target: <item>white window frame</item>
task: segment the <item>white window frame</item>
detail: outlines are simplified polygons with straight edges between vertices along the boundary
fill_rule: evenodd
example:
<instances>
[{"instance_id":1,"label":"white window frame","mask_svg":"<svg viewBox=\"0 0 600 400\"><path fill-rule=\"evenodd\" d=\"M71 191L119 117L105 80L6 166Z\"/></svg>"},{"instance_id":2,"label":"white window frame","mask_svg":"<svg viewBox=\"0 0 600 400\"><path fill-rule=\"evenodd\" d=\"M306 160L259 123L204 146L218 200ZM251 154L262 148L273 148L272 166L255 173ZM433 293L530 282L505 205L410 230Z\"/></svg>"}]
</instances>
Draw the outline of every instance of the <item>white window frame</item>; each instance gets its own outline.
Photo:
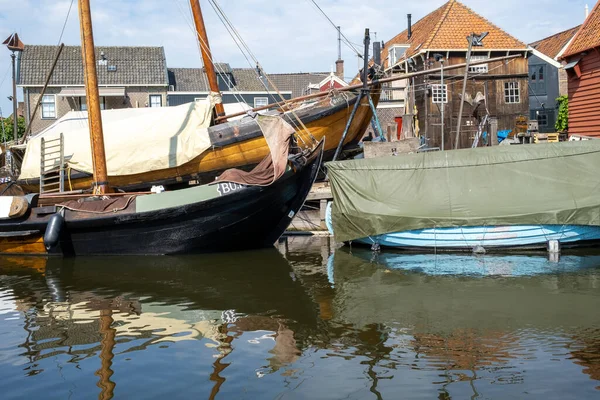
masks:
<instances>
[{"instance_id":1,"label":"white window frame","mask_svg":"<svg viewBox=\"0 0 600 400\"><path fill-rule=\"evenodd\" d=\"M84 96L83 96L79 98L79 100L80 108L79 106L80 111L87 111L87 98ZM101 110L105 110L105 96L100 96L100 108Z\"/></svg>"},{"instance_id":2,"label":"white window frame","mask_svg":"<svg viewBox=\"0 0 600 400\"><path fill-rule=\"evenodd\" d=\"M162 107L162 95L158 94L150 94L149 97L149 101L148 106L151 107ZM153 101L152 103L153 98L159 98L160 100L159 105L153 105Z\"/></svg>"},{"instance_id":3,"label":"white window frame","mask_svg":"<svg viewBox=\"0 0 600 400\"><path fill-rule=\"evenodd\" d=\"M255 97L254 100L254 108L261 107L268 105L269 103L268 97ZM265 104L262 104L263 103Z\"/></svg>"},{"instance_id":4,"label":"white window frame","mask_svg":"<svg viewBox=\"0 0 600 400\"><path fill-rule=\"evenodd\" d=\"M441 103L447 104L448 102L448 89L446 84L443 85L443 89L441 84L433 84L431 85L432 97L432 103L437 104L443 104Z\"/></svg>"},{"instance_id":5,"label":"white window frame","mask_svg":"<svg viewBox=\"0 0 600 400\"><path fill-rule=\"evenodd\" d=\"M57 117L56 102L56 95L52 94L46 94L42 96L41 106L42 110L41 113L41 118L44 119L56 119ZM50 104L54 107L51 113L47 114L47 111L44 106ZM46 101L47 98L52 98L52 101Z\"/></svg>"},{"instance_id":6,"label":"white window frame","mask_svg":"<svg viewBox=\"0 0 600 400\"><path fill-rule=\"evenodd\" d=\"M486 64L480 64L473 66L469 66L469 73L488 73L489 71L487 62ZM470 59L470 62L473 62L490 59L488 55L471 55Z\"/></svg>"},{"instance_id":7,"label":"white window frame","mask_svg":"<svg viewBox=\"0 0 600 400\"><path fill-rule=\"evenodd\" d=\"M392 45L388 51L388 55L389 67L396 65L401 58L406 52L410 46L411 45ZM397 52L397 50L403 50L399 55Z\"/></svg>"},{"instance_id":8,"label":"white window frame","mask_svg":"<svg viewBox=\"0 0 600 400\"><path fill-rule=\"evenodd\" d=\"M520 83L517 81L504 82L504 99L506 104L520 104Z\"/></svg>"}]
</instances>

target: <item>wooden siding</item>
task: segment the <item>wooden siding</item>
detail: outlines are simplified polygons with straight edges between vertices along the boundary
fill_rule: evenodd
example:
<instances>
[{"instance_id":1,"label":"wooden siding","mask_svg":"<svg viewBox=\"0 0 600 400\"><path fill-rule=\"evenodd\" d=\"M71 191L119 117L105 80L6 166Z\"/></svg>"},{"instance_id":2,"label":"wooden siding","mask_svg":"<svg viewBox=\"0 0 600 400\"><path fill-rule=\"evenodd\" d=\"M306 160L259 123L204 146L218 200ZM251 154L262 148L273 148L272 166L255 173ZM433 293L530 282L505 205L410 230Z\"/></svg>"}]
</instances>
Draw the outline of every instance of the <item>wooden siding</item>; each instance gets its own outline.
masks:
<instances>
[{"instance_id":1,"label":"wooden siding","mask_svg":"<svg viewBox=\"0 0 600 400\"><path fill-rule=\"evenodd\" d=\"M523 116L529 119L528 60L524 58L519 58L506 63L502 62L489 63L487 74L470 73L466 91L474 98L477 93L487 94L487 103L490 117L496 117L498 121L498 130L516 130L516 117ZM420 131L427 139L428 145L434 147L441 147L441 112L437 104L432 103L431 92L424 89L425 85L440 84L439 74L424 76L415 79L415 98L418 110ZM445 82L448 86L448 102L445 106L444 131L444 149L450 149L454 148L455 139L463 80L464 69L451 71L445 76ZM478 127L479 119L485 115L485 107L482 103L475 112L470 103L465 103L461 123L461 133L459 143L459 148L467 148L471 146ZM504 82L519 82L520 94L520 102L515 104L506 104L504 97ZM445 66L465 63L465 53L451 53ZM429 68L439 68L439 63L431 61ZM491 58L506 55L506 53L492 53Z\"/></svg>"},{"instance_id":2,"label":"wooden siding","mask_svg":"<svg viewBox=\"0 0 600 400\"><path fill-rule=\"evenodd\" d=\"M569 135L573 134L600 137L600 52L597 48L589 51L587 55L581 58L579 65L581 68L581 75L579 79L573 71L568 72L569 78Z\"/></svg>"}]
</instances>

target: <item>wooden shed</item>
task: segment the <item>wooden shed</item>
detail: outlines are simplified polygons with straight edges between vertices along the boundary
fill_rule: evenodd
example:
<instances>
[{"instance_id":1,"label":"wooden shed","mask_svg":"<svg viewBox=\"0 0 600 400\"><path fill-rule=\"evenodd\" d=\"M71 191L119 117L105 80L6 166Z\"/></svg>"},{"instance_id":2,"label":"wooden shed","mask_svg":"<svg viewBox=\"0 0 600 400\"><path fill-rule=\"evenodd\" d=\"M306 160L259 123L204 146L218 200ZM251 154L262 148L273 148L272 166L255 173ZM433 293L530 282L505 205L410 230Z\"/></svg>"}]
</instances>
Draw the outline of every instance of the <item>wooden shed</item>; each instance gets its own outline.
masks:
<instances>
[{"instance_id":1,"label":"wooden shed","mask_svg":"<svg viewBox=\"0 0 600 400\"><path fill-rule=\"evenodd\" d=\"M562 59L567 63L565 67L568 77L569 117L569 125L568 129L569 135L578 135L600 137L600 0L596 5L563 55Z\"/></svg>"},{"instance_id":2,"label":"wooden shed","mask_svg":"<svg viewBox=\"0 0 600 400\"><path fill-rule=\"evenodd\" d=\"M478 127L493 117L497 122L498 131L516 131L518 118L526 118L529 114L528 63L527 57L530 53L527 45L509 34L457 0L451 0L413 24L408 19L408 28L387 42L381 53L385 70L392 75L439 68L442 61L445 67L465 63L469 45L468 36L473 33L484 36L483 40L471 50L470 62L511 55L523 56L506 62L491 62L470 67L465 94L458 148L472 147ZM425 138L428 146L450 149L455 145L464 76L464 68L446 72L442 85L442 75L438 72L415 78L407 83L406 100L408 111L416 110L416 118L420 135Z\"/></svg>"}]
</instances>

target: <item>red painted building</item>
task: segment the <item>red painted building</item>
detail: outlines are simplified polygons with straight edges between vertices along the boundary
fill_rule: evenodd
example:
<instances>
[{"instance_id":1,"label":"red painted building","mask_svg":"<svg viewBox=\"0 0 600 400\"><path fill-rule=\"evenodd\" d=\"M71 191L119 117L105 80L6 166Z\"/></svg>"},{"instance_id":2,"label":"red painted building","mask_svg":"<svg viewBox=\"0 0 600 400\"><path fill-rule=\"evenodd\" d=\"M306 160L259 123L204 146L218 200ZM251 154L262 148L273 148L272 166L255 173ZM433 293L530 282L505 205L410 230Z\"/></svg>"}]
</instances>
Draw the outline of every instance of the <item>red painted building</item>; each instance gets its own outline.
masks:
<instances>
[{"instance_id":1,"label":"red painted building","mask_svg":"<svg viewBox=\"0 0 600 400\"><path fill-rule=\"evenodd\" d=\"M600 0L590 14L563 54L562 59L566 62L565 69L568 75L569 120L568 135L575 135L591 136L600 138Z\"/></svg>"}]
</instances>

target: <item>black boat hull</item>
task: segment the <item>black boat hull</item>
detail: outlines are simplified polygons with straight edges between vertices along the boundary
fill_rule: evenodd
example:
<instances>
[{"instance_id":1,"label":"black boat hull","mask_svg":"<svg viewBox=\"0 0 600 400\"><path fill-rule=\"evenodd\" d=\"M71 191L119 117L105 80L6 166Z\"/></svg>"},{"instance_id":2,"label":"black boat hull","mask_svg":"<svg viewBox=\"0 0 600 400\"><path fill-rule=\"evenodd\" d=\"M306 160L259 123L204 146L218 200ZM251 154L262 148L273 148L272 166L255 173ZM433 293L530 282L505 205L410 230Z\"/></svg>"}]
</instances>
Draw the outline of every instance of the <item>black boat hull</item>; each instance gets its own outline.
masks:
<instances>
[{"instance_id":1,"label":"black boat hull","mask_svg":"<svg viewBox=\"0 0 600 400\"><path fill-rule=\"evenodd\" d=\"M81 213L66 210L63 227L57 244L46 253L52 255L156 255L244 250L271 246L281 236L303 204L318 173L322 161L323 147L322 141L315 150L309 154L303 166L293 173L287 173L272 185L263 187L247 187L224 196L190 204L148 212L104 214L96 217L81 217ZM43 236L45 228L41 220L34 223L25 222L11 223L0 225L0 229L5 233L20 231L24 232L37 230Z\"/></svg>"}]
</instances>

